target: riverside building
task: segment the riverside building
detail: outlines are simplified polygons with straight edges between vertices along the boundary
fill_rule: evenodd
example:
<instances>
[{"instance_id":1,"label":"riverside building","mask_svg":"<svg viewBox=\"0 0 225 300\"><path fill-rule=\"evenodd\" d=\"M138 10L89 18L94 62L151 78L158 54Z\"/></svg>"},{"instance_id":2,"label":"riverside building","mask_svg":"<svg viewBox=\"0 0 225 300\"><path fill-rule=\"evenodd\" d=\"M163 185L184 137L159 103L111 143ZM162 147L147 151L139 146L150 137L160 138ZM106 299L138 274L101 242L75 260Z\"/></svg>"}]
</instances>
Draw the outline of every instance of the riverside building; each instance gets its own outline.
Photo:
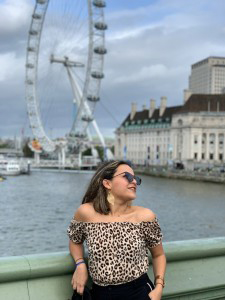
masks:
<instances>
[{"instance_id":1,"label":"riverside building","mask_svg":"<svg viewBox=\"0 0 225 300\"><path fill-rule=\"evenodd\" d=\"M212 56L198 62L197 62L191 66L191 74L189 77L189 89L190 93L195 94L220 94L225 93L225 57L216 57Z\"/></svg>"},{"instance_id":2,"label":"riverside building","mask_svg":"<svg viewBox=\"0 0 225 300\"><path fill-rule=\"evenodd\" d=\"M224 164L225 156L225 95L205 95L193 94L180 106L167 107L167 101L166 97L161 97L160 107L156 108L156 101L151 99L149 108L143 107L142 111L137 111L137 106L133 103L129 114L116 131L115 150L115 157L118 159L127 159L138 165L159 165L163 166L168 164L181 163L188 169L192 169L197 165L208 167L214 165L220 166Z\"/></svg>"}]
</instances>

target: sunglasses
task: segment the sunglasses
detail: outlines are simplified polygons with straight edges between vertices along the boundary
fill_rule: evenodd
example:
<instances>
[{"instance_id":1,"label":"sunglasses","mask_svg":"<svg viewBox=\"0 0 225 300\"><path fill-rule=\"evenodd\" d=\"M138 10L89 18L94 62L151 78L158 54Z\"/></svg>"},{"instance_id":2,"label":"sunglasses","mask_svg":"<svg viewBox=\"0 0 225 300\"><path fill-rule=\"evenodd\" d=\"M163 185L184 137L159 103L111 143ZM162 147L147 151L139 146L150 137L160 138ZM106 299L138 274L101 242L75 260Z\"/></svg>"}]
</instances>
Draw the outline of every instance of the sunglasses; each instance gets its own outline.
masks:
<instances>
[{"instance_id":1,"label":"sunglasses","mask_svg":"<svg viewBox=\"0 0 225 300\"><path fill-rule=\"evenodd\" d=\"M128 181L130 184L135 178L137 185L140 185L141 183L141 178L137 176L130 174L132 173L127 172L123 172L114 176L112 177L114 177L124 174L123 178L124 176Z\"/></svg>"}]
</instances>

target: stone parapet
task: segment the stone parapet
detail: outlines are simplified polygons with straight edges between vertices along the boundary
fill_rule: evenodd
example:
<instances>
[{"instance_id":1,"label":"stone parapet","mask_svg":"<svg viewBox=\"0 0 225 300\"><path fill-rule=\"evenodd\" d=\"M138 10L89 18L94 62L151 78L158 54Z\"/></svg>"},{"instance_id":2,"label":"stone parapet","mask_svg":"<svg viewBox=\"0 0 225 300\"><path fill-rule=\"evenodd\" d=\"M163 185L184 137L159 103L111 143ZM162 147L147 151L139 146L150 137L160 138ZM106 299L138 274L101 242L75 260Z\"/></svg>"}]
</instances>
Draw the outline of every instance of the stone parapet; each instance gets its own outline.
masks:
<instances>
[{"instance_id":1,"label":"stone parapet","mask_svg":"<svg viewBox=\"0 0 225 300\"><path fill-rule=\"evenodd\" d=\"M225 299L225 238L204 239L170 242L164 243L164 247L167 258L166 286L164 290L164 294L163 299L183 300L216 299ZM65 300L70 299L72 294L71 281L71 277L74 270L74 264L73 260L68 252L55 253L31 255L26 255L18 257L4 257L0 258L0 299L9 300L15 299L20 300ZM148 272L151 279L153 278L151 265Z\"/></svg>"}]
</instances>

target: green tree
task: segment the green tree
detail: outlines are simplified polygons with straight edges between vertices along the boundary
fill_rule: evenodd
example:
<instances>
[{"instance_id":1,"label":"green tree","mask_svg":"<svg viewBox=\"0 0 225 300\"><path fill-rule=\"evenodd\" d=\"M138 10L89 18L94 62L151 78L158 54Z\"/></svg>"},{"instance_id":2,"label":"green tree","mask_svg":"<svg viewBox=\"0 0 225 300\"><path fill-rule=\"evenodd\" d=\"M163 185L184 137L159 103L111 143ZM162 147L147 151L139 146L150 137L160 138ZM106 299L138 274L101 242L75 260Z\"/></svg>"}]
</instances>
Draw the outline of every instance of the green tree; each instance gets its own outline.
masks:
<instances>
[{"instance_id":1,"label":"green tree","mask_svg":"<svg viewBox=\"0 0 225 300\"><path fill-rule=\"evenodd\" d=\"M92 154L91 148L90 148L86 149L86 150L82 152L82 156L91 156Z\"/></svg>"},{"instance_id":2,"label":"green tree","mask_svg":"<svg viewBox=\"0 0 225 300\"><path fill-rule=\"evenodd\" d=\"M33 158L34 156L34 152L32 151L28 145L28 142L26 142L23 148L24 157L28 157Z\"/></svg>"},{"instance_id":3,"label":"green tree","mask_svg":"<svg viewBox=\"0 0 225 300\"><path fill-rule=\"evenodd\" d=\"M115 153L115 146L113 144L113 147L112 145L110 149L113 154Z\"/></svg>"},{"instance_id":4,"label":"green tree","mask_svg":"<svg viewBox=\"0 0 225 300\"><path fill-rule=\"evenodd\" d=\"M98 152L99 157L101 160L102 162L104 159L104 148L100 146L97 146L95 147Z\"/></svg>"},{"instance_id":5,"label":"green tree","mask_svg":"<svg viewBox=\"0 0 225 300\"><path fill-rule=\"evenodd\" d=\"M5 144L0 144L0 147L1 149L9 147L8 146L8 144L4 143Z\"/></svg>"}]
</instances>

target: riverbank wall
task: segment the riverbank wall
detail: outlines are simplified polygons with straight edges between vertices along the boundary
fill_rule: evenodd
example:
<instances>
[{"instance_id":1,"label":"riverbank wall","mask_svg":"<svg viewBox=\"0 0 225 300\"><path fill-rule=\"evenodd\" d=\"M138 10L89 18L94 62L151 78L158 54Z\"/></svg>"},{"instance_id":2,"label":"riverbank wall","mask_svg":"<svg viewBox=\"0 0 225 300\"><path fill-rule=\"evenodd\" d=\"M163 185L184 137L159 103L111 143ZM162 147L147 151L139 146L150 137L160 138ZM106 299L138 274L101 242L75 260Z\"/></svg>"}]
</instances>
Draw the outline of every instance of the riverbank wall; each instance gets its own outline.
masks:
<instances>
[{"instance_id":1,"label":"riverbank wall","mask_svg":"<svg viewBox=\"0 0 225 300\"><path fill-rule=\"evenodd\" d=\"M181 170L176 170L160 168L142 168L136 167L138 168L134 168L135 173L137 174L141 174L150 176L166 178L171 179L190 180L195 181L209 182L216 183L220 183L224 184L225 182L225 173L216 172L210 171L203 171L199 170L195 171Z\"/></svg>"},{"instance_id":2,"label":"riverbank wall","mask_svg":"<svg viewBox=\"0 0 225 300\"><path fill-rule=\"evenodd\" d=\"M225 299L225 238L214 238L212 239L206 239L190 240L164 243L164 247L167 258L166 286L164 290L164 294L163 299L182 300L218 299L219 300ZM72 292L71 283L71 277L74 270L74 263L72 258L68 252L55 253L31 255L27 255L16 257L4 257L0 258L0 299L9 300L66 300L71 299ZM152 268L151 263L148 273L151 279L153 278ZM91 285L91 280L89 279L88 285Z\"/></svg>"}]
</instances>

